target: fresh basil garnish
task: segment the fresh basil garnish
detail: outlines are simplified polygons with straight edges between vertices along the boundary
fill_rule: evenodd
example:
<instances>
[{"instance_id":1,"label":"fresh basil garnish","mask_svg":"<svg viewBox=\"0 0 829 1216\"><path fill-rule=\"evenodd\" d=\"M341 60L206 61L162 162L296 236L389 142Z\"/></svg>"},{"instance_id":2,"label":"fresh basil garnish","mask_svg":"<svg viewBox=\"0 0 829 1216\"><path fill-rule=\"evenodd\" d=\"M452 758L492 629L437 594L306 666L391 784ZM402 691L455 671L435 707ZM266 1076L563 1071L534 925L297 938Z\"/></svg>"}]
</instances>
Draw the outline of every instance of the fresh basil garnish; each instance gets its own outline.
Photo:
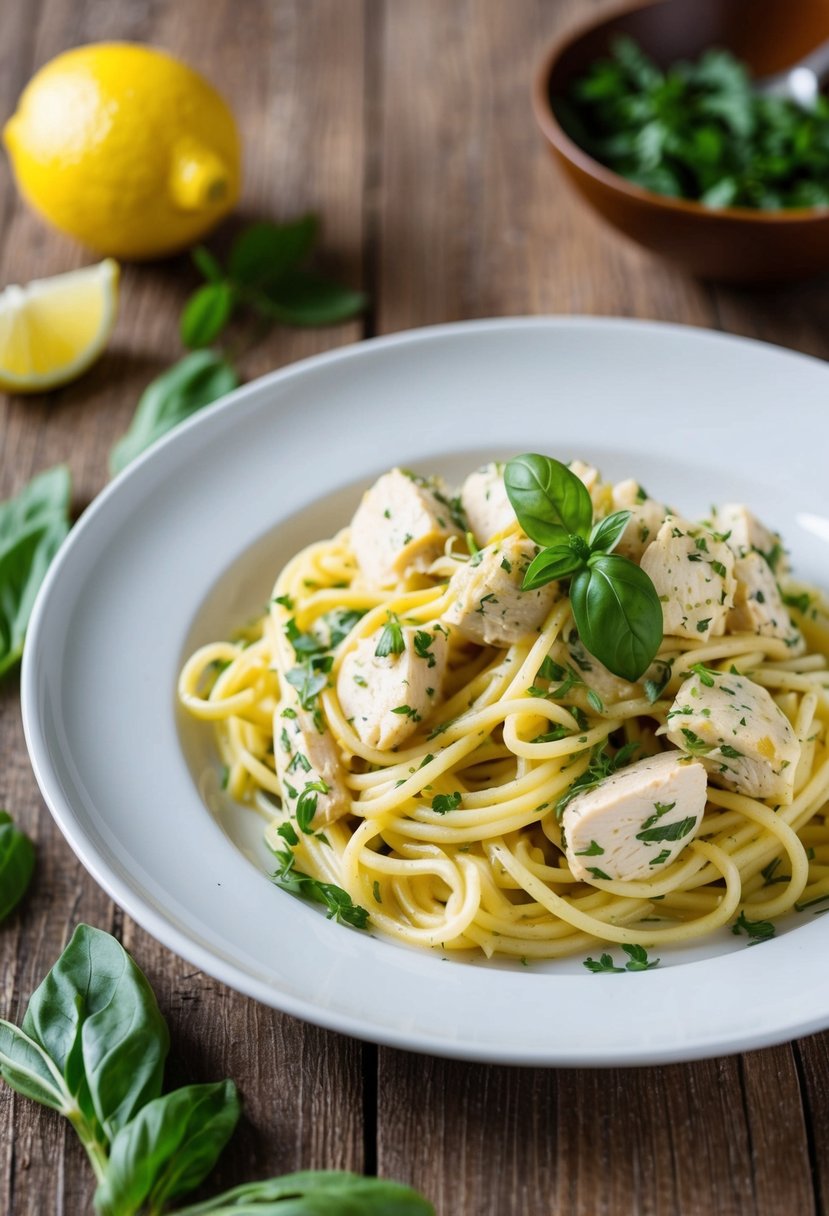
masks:
<instances>
[{"instance_id":1,"label":"fresh basil garnish","mask_svg":"<svg viewBox=\"0 0 829 1216\"><path fill-rule=\"evenodd\" d=\"M506 490L520 525L529 538L544 546L528 567L522 589L531 590L570 576L570 600L576 626L585 648L615 675L630 681L638 680L650 665L663 639L663 614L657 593L648 575L627 558L612 553L630 519L630 511L617 511L593 526L592 500L584 484L568 467L551 457L527 453L507 462L504 475Z\"/></svg>"}]
</instances>

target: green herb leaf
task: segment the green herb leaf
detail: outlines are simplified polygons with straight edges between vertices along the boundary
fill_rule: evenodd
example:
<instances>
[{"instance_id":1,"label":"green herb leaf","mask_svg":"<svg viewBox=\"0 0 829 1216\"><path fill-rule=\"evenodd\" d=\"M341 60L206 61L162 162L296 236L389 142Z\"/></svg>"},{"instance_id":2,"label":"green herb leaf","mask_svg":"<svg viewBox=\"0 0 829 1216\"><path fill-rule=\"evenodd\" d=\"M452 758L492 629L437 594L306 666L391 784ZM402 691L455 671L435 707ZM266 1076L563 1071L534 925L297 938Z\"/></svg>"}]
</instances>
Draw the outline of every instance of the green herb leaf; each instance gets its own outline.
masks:
<instances>
[{"instance_id":1,"label":"green herb leaf","mask_svg":"<svg viewBox=\"0 0 829 1216\"><path fill-rule=\"evenodd\" d=\"M583 559L568 545L558 545L548 548L542 549L531 562L525 574L522 585L522 590L532 590L552 582L569 576L582 567Z\"/></svg>"},{"instance_id":2,"label":"green herb leaf","mask_svg":"<svg viewBox=\"0 0 829 1216\"><path fill-rule=\"evenodd\" d=\"M504 480L507 493L520 525L528 537L543 546L560 546L566 544L570 534L587 538L592 522L593 508L589 493L579 478L562 463L552 458L536 454L523 454L507 462L504 472Z\"/></svg>"},{"instance_id":3,"label":"green herb leaf","mask_svg":"<svg viewBox=\"0 0 829 1216\"><path fill-rule=\"evenodd\" d=\"M60 1073L42 1047L13 1024L0 1019L0 1076L13 1089L30 1099L65 1114L72 1108L73 1100Z\"/></svg>"},{"instance_id":4,"label":"green herb leaf","mask_svg":"<svg viewBox=\"0 0 829 1216\"><path fill-rule=\"evenodd\" d=\"M142 395L129 430L111 451L110 466L113 474L120 472L134 459L165 434L203 408L229 393L238 386L238 377L232 367L216 352L205 350L188 354L150 384Z\"/></svg>"},{"instance_id":5,"label":"green herb leaf","mask_svg":"<svg viewBox=\"0 0 829 1216\"><path fill-rule=\"evenodd\" d=\"M365 929L368 922L368 913L366 909L354 903L348 893L336 885L322 882L296 869L294 854L289 850L274 850L279 863L279 869L271 878L275 884L290 893L324 905L328 910L328 917L360 929Z\"/></svg>"},{"instance_id":6,"label":"green herb leaf","mask_svg":"<svg viewBox=\"0 0 829 1216\"><path fill-rule=\"evenodd\" d=\"M390 655L400 655L405 649L405 641L399 619L395 614L387 612L387 622L382 631L378 640L375 652L375 657L386 657Z\"/></svg>"},{"instance_id":7,"label":"green herb leaf","mask_svg":"<svg viewBox=\"0 0 829 1216\"><path fill-rule=\"evenodd\" d=\"M462 799L462 795L460 791L455 791L450 794L436 794L432 800L431 809L440 814L444 814L460 807Z\"/></svg>"},{"instance_id":8,"label":"green herb leaf","mask_svg":"<svg viewBox=\"0 0 829 1216\"><path fill-rule=\"evenodd\" d=\"M81 924L58 960L31 998L21 1029L47 1054L62 1074L69 1094L73 1095L87 1123L110 1139L149 1101L159 1096L169 1036L153 992L139 969L113 936Z\"/></svg>"},{"instance_id":9,"label":"green herb leaf","mask_svg":"<svg viewBox=\"0 0 829 1216\"><path fill-rule=\"evenodd\" d=\"M583 966L590 971L594 973L623 973L624 969L616 966L612 957L609 953L603 953L598 960L589 957L583 961Z\"/></svg>"},{"instance_id":10,"label":"green herb leaf","mask_svg":"<svg viewBox=\"0 0 829 1216\"><path fill-rule=\"evenodd\" d=\"M695 828L697 821L695 815L687 818L664 825L648 827L636 834L636 839L651 843L671 842L680 840L686 836Z\"/></svg>"},{"instance_id":11,"label":"green herb leaf","mask_svg":"<svg viewBox=\"0 0 829 1216\"><path fill-rule=\"evenodd\" d=\"M211 1200L179 1211L178 1216L227 1216L260 1213L264 1216L350 1216L435 1216L433 1206L419 1194L403 1184L375 1177L364 1177L339 1171L303 1171L271 1180L239 1186Z\"/></svg>"},{"instance_id":12,"label":"green herb leaf","mask_svg":"<svg viewBox=\"0 0 829 1216\"><path fill-rule=\"evenodd\" d=\"M191 251L191 258L194 264L206 280L210 283L218 283L223 281L225 276L222 265L206 246L196 246Z\"/></svg>"},{"instance_id":13,"label":"green herb leaf","mask_svg":"<svg viewBox=\"0 0 829 1216\"><path fill-rule=\"evenodd\" d=\"M769 921L754 921L748 920L743 910L736 921L732 926L732 933L737 936L744 932L751 939L748 944L753 945L769 940L775 936L775 925Z\"/></svg>"},{"instance_id":14,"label":"green herb leaf","mask_svg":"<svg viewBox=\"0 0 829 1216\"><path fill-rule=\"evenodd\" d=\"M262 314L287 325L302 327L335 325L351 319L364 310L367 304L367 297L364 293L350 289L314 271L305 269L292 269L283 274L277 282L251 297L251 304Z\"/></svg>"},{"instance_id":15,"label":"green herb leaf","mask_svg":"<svg viewBox=\"0 0 829 1216\"><path fill-rule=\"evenodd\" d=\"M61 465L33 478L16 497L0 503L0 677L20 660L31 613L37 593L49 567L69 528L68 516L71 485L68 470Z\"/></svg>"},{"instance_id":16,"label":"green herb leaf","mask_svg":"<svg viewBox=\"0 0 829 1216\"><path fill-rule=\"evenodd\" d=\"M614 674L628 681L637 681L650 665L662 641L663 631L662 607L657 593L648 575L633 563L622 557L610 554L592 557L588 568L579 572L571 582L570 595L575 622L583 645Z\"/></svg>"},{"instance_id":17,"label":"green herb leaf","mask_svg":"<svg viewBox=\"0 0 829 1216\"><path fill-rule=\"evenodd\" d=\"M183 345L192 349L196 349L208 346L221 332L229 320L232 312L235 298L232 286L226 282L207 283L196 291L186 303L180 322L180 334Z\"/></svg>"},{"instance_id":18,"label":"green herb leaf","mask_svg":"<svg viewBox=\"0 0 829 1216\"><path fill-rule=\"evenodd\" d=\"M275 283L289 270L308 257L318 237L319 223L316 216L310 214L280 225L264 221L249 226L236 239L231 249L229 260L229 276L233 282L247 288L263 288Z\"/></svg>"},{"instance_id":19,"label":"green herb leaf","mask_svg":"<svg viewBox=\"0 0 829 1216\"><path fill-rule=\"evenodd\" d=\"M100 1216L125 1216L143 1210L145 1203L151 1212L160 1212L173 1199L195 1188L209 1173L236 1126L241 1110L235 1084L227 1080L216 1083L184 1086L148 1103L114 1138L104 1178L95 1195L95 1206Z\"/></svg>"},{"instance_id":20,"label":"green herb leaf","mask_svg":"<svg viewBox=\"0 0 829 1216\"><path fill-rule=\"evenodd\" d=\"M21 830L16 827L7 812L0 810L0 922L9 914L22 898L29 885L35 865L35 849L30 839Z\"/></svg>"},{"instance_id":21,"label":"green herb leaf","mask_svg":"<svg viewBox=\"0 0 829 1216\"><path fill-rule=\"evenodd\" d=\"M652 961L648 961L648 954L644 947L637 945L626 945L622 946L623 951L629 956L629 960L625 965L627 971L645 971L657 967L661 960L657 959Z\"/></svg>"},{"instance_id":22,"label":"green herb leaf","mask_svg":"<svg viewBox=\"0 0 829 1216\"><path fill-rule=\"evenodd\" d=\"M306 834L313 834L312 822L316 813L319 794L327 794L330 790L328 784L322 780L307 782L296 804L296 815L297 823L301 831Z\"/></svg>"},{"instance_id":23,"label":"green herb leaf","mask_svg":"<svg viewBox=\"0 0 829 1216\"><path fill-rule=\"evenodd\" d=\"M595 525L590 535L589 544L591 552L596 553L600 552L609 553L613 550L621 537L632 513L628 510L621 510L613 513Z\"/></svg>"}]
</instances>

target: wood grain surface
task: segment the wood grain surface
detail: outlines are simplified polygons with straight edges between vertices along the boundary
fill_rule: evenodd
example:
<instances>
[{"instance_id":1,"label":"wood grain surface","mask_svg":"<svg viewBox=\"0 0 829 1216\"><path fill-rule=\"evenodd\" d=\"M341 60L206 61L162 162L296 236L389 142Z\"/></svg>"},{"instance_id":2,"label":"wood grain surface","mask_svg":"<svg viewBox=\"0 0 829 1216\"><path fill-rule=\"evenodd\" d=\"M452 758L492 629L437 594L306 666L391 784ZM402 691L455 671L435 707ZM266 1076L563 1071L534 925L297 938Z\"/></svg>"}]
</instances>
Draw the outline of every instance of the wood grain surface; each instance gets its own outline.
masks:
<instances>
[{"instance_id":1,"label":"wood grain surface","mask_svg":"<svg viewBox=\"0 0 829 1216\"><path fill-rule=\"evenodd\" d=\"M722 289L687 279L598 225L559 181L532 123L528 83L542 47L560 28L602 7L603 0L113 0L4 0L0 57L0 118L8 115L29 75L56 53L80 42L119 38L153 42L187 58L229 98L243 130L246 154L245 191L240 213L215 238L219 249L241 220L260 215L283 219L312 209L324 216L326 261L342 278L371 292L372 308L363 322L322 331L277 330L239 358L245 378L359 337L454 319L511 314L572 313L644 317L720 328L829 357L829 287L826 282L763 290ZM10 678L0 694L0 800L39 845L35 883L18 912L0 928L0 1014L19 1020L29 995L81 919L116 933L147 973L171 1026L170 1084L232 1076L245 1095L246 1117L211 1182L212 1188L300 1167L346 1167L409 1180L432 1199L440 1216L799 1216L829 1214L829 1035L743 1056L664 1068L607 1071L523 1070L456 1063L379 1049L297 1022L232 992L160 947L116 908L76 861L42 805L27 759L20 721L17 679ZM32 474L62 460L70 463L79 510L105 485L108 449L125 429L143 386L181 353L176 324L182 302L196 280L187 258L124 270L120 319L109 352L83 380L46 398L0 399L0 498L16 491ZM91 1179L82 1152L58 1118L0 1087L0 1212L13 1216L74 1215L91 1211ZM84 264L87 255L43 226L19 201L5 163L0 169L0 282L24 281Z\"/></svg>"}]
</instances>

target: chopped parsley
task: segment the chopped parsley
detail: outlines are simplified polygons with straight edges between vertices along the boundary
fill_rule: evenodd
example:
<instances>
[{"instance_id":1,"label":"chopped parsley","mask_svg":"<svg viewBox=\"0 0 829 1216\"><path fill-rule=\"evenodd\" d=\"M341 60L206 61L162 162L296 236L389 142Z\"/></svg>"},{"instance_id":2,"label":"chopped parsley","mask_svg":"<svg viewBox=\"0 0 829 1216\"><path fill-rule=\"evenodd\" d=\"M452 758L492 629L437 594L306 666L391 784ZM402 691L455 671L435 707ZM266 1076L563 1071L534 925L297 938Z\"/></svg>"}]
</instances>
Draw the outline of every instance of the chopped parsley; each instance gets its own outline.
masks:
<instances>
[{"instance_id":1,"label":"chopped parsley","mask_svg":"<svg viewBox=\"0 0 829 1216\"><path fill-rule=\"evenodd\" d=\"M462 795L460 791L455 791L450 794L437 794L432 800L431 809L437 813L444 814L452 810L456 809L461 805Z\"/></svg>"},{"instance_id":2,"label":"chopped parsley","mask_svg":"<svg viewBox=\"0 0 829 1216\"><path fill-rule=\"evenodd\" d=\"M401 654L405 648L405 643L401 626L398 618L395 614L387 612L387 622L382 631L378 640L375 652L375 657L386 657L392 654L397 655Z\"/></svg>"},{"instance_id":3,"label":"chopped parsley","mask_svg":"<svg viewBox=\"0 0 829 1216\"><path fill-rule=\"evenodd\" d=\"M294 853L289 849L274 850L278 863L278 869L271 877L275 884L290 893L324 905L327 909L328 918L361 929L366 929L369 917L368 910L355 904L348 893L334 884L322 882L296 869Z\"/></svg>"},{"instance_id":4,"label":"chopped parsley","mask_svg":"<svg viewBox=\"0 0 829 1216\"><path fill-rule=\"evenodd\" d=\"M652 969L658 966L661 960L657 959L649 962L647 950L639 945L623 945L622 949L629 956L624 968L616 965L612 956L608 953L603 953L598 960L589 957L583 961L583 967L594 973L622 973L626 970L631 972L644 971Z\"/></svg>"},{"instance_id":5,"label":"chopped parsley","mask_svg":"<svg viewBox=\"0 0 829 1216\"><path fill-rule=\"evenodd\" d=\"M745 933L750 938L748 945L754 945L772 938L775 934L775 925L769 921L752 921L747 919L744 910L732 926L732 933L738 935Z\"/></svg>"},{"instance_id":6,"label":"chopped parsley","mask_svg":"<svg viewBox=\"0 0 829 1216\"><path fill-rule=\"evenodd\" d=\"M426 660L428 668L433 668L436 663L436 658L430 648L433 644L435 639L434 635L425 630L417 630L414 636L414 646L417 657Z\"/></svg>"}]
</instances>

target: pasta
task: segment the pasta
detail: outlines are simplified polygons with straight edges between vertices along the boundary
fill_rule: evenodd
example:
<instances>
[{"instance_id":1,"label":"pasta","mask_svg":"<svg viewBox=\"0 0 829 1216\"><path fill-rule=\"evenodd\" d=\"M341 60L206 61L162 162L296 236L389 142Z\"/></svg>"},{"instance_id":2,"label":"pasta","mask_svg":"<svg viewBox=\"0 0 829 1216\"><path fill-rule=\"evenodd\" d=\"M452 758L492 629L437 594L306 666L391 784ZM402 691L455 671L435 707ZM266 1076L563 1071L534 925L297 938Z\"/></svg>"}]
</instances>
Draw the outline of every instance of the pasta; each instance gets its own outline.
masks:
<instances>
[{"instance_id":1,"label":"pasta","mask_svg":"<svg viewBox=\"0 0 829 1216\"><path fill-rule=\"evenodd\" d=\"M455 502L439 487L395 470L368 492L350 527L298 553L279 574L267 612L231 640L209 643L190 657L179 676L179 698L185 710L213 726L229 798L263 811L281 885L324 900L335 915L415 947L549 960L609 942L657 948L701 938L729 925L750 928L829 897L829 618L817 592L790 579L779 542L745 508L731 506L704 524L689 525L631 483L606 486L596 471L575 461L569 469L589 491L593 524L619 513L616 557L648 573L657 591L685 558L677 607L661 595L666 633L638 679L621 678L588 652L575 619L575 577L523 592L520 581L539 551L520 527L495 464L471 476ZM671 796L633 831L627 820L662 758L671 765ZM739 693L740 717L730 735L705 735L718 721L717 702ZM704 810L687 810L691 773L704 765ZM475 589L476 605L463 603L479 570L498 569ZM697 604L688 588L702 566L706 585ZM767 733L754 735L762 706L773 715ZM531 596L538 623L530 627L520 613ZM406 517L405 532L393 533L396 514Z\"/></svg>"}]
</instances>

